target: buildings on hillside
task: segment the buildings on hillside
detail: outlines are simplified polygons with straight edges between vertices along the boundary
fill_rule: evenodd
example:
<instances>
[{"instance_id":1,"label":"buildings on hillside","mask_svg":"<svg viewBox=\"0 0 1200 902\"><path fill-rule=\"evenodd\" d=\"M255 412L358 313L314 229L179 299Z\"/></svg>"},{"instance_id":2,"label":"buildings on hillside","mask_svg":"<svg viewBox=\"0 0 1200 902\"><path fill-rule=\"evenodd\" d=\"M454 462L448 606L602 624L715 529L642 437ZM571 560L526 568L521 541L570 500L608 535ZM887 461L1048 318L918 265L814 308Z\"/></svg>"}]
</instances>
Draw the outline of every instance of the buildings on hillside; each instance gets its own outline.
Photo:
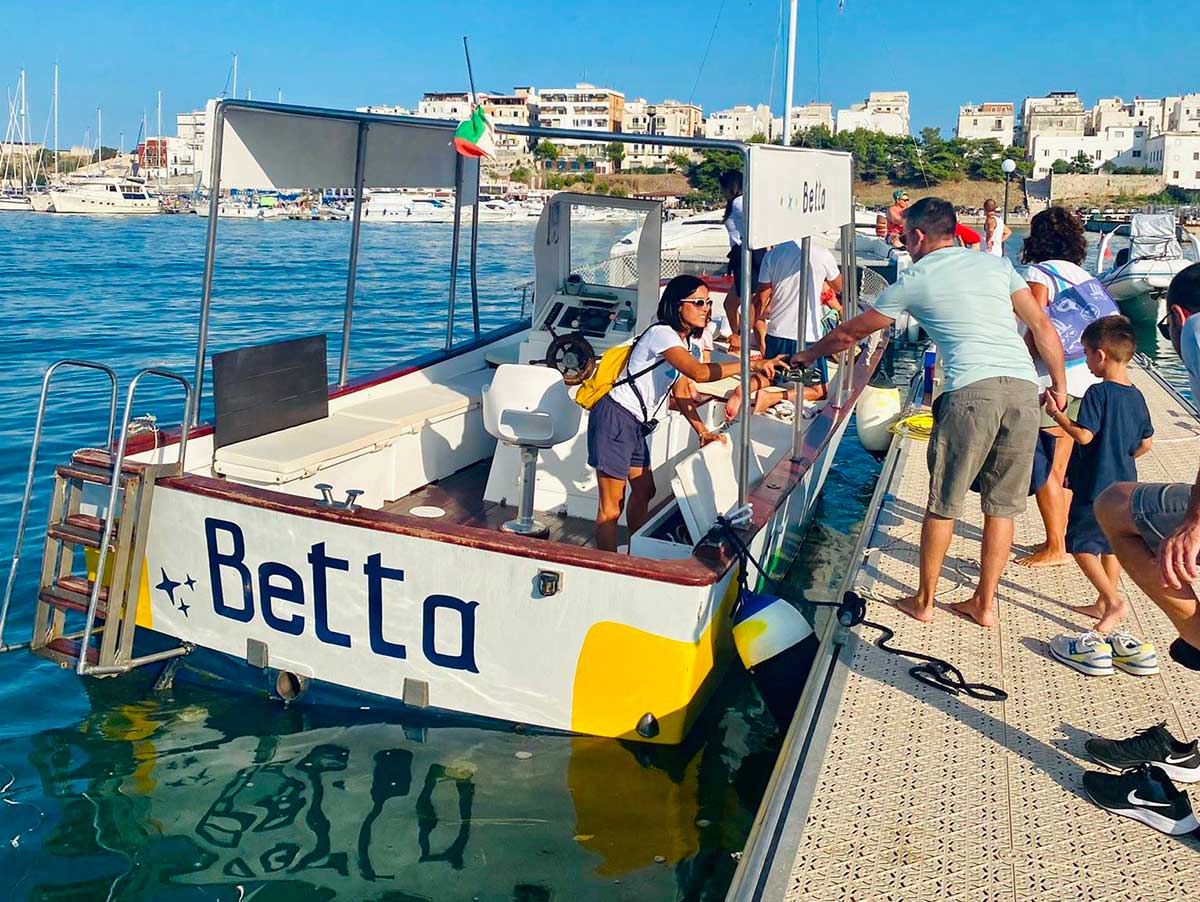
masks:
<instances>
[{"instance_id":1,"label":"buildings on hillside","mask_svg":"<svg viewBox=\"0 0 1200 902\"><path fill-rule=\"evenodd\" d=\"M1013 145L1014 137L1014 104L1006 102L986 102L979 104L970 104L959 107L956 137L969 140L997 140L1004 149Z\"/></svg>"},{"instance_id":2,"label":"buildings on hillside","mask_svg":"<svg viewBox=\"0 0 1200 902\"><path fill-rule=\"evenodd\" d=\"M852 131L859 128L901 136L910 134L909 95L907 91L888 91L884 92L871 92L863 103L851 105L848 109L838 109L836 120L836 131Z\"/></svg>"},{"instance_id":3,"label":"buildings on hillside","mask_svg":"<svg viewBox=\"0 0 1200 902\"><path fill-rule=\"evenodd\" d=\"M739 105L726 110L715 111L708 116L704 124L704 134L707 138L748 141L758 134L769 138L772 128L772 117L770 109L764 103L756 106Z\"/></svg>"},{"instance_id":4,"label":"buildings on hillside","mask_svg":"<svg viewBox=\"0 0 1200 902\"><path fill-rule=\"evenodd\" d=\"M704 135L704 118L701 106L669 99L659 103L648 103L643 97L625 102L623 130L628 132L680 137L695 137ZM668 167L671 153L677 153L678 149L661 145L636 143L625 146L625 156L622 162L622 168L645 168Z\"/></svg>"},{"instance_id":5,"label":"buildings on hillside","mask_svg":"<svg viewBox=\"0 0 1200 902\"><path fill-rule=\"evenodd\" d=\"M1186 132L1165 132L1151 137L1146 143L1146 156L1150 167L1162 170L1168 184L1191 190L1200 190L1200 130Z\"/></svg>"}]
</instances>

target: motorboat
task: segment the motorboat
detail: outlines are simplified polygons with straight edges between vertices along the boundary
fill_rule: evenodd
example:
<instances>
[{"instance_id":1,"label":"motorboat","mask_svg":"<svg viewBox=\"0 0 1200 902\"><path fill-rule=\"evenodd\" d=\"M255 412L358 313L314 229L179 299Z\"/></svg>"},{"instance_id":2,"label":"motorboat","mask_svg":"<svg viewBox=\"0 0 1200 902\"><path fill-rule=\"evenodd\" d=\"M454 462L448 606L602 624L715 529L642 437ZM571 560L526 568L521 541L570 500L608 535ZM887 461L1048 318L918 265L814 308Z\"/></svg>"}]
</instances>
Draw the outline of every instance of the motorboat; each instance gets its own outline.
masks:
<instances>
[{"instance_id":1,"label":"motorboat","mask_svg":"<svg viewBox=\"0 0 1200 902\"><path fill-rule=\"evenodd\" d=\"M1158 320L1160 303L1175 275L1200 259L1200 238L1180 227L1173 213L1132 214L1130 222L1105 234L1099 245L1097 277L1127 316L1137 321ZM1120 249L1114 254L1111 248L1113 238L1127 239L1128 246Z\"/></svg>"},{"instance_id":2,"label":"motorboat","mask_svg":"<svg viewBox=\"0 0 1200 902\"><path fill-rule=\"evenodd\" d=\"M33 212L33 207L29 195L23 192L5 192L0 194L0 211L7 212Z\"/></svg>"},{"instance_id":3,"label":"motorboat","mask_svg":"<svg viewBox=\"0 0 1200 902\"><path fill-rule=\"evenodd\" d=\"M243 195L235 197L221 197L218 206L218 216L225 219L256 221L280 220L288 218L289 213L288 208L278 203L276 198L272 196ZM209 216L210 202L207 198L196 202L192 209L194 213L204 217Z\"/></svg>"},{"instance_id":4,"label":"motorboat","mask_svg":"<svg viewBox=\"0 0 1200 902\"><path fill-rule=\"evenodd\" d=\"M444 348L357 379L349 377L360 215L352 219L349 266L336 381L330 386L327 335L286 335L266 344L207 353L221 217L210 209L195 368L190 377L153 365L130 380L123 418L117 419L118 375L104 363L67 358L47 370L33 436L40 436L54 374L84 366L110 378L109 443L76 451L56 472L28 642L4 644L3 634L33 492L38 450L35 437L10 576L0 610L0 650L26 649L93 679L150 667L162 679L197 678L298 703L408 707L443 716L663 744L681 743L733 659L732 614L742 587L770 586L747 568L746 548L774 576L781 576L802 540L843 435L887 343L879 332L843 353L826 401L800 404L794 416L755 413L748 403L730 425L719 402L701 408L707 428L725 430L730 440L701 446L682 412L667 409L648 441L656 491L647 522L624 535L625 552L598 550L593 543L597 474L586 463L586 411L572 399L577 384L604 351L630 342L654 321L663 277L660 202L565 193L550 198L536 224L533 314L515 308L508 324L484 333L471 269L471 336L463 336L456 269L449 270ZM208 106L207 190L399 186L452 188L468 207L478 180L478 161L455 156L450 122L222 99ZM850 217L850 154L695 139L685 146L736 148L753 174L746 189L772 216L747 216L747 234L762 245L829 230ZM634 255L588 267L572 256L572 223L582 209L613 209L645 223ZM175 383L183 402L182 427L171 432L131 421L139 386L152 379ZM816 179L831 187L811 209L778 203ZM200 422L201 388L212 369L211 419ZM605 140L646 141L645 135L615 134ZM536 129L537 136L560 141L556 129ZM699 386L718 399L730 388Z\"/></svg>"},{"instance_id":5,"label":"motorboat","mask_svg":"<svg viewBox=\"0 0 1200 902\"><path fill-rule=\"evenodd\" d=\"M75 176L65 183L51 187L50 194L55 213L64 214L121 215L134 215L157 214L161 212L159 199L148 190L144 178L128 175Z\"/></svg>"}]
</instances>

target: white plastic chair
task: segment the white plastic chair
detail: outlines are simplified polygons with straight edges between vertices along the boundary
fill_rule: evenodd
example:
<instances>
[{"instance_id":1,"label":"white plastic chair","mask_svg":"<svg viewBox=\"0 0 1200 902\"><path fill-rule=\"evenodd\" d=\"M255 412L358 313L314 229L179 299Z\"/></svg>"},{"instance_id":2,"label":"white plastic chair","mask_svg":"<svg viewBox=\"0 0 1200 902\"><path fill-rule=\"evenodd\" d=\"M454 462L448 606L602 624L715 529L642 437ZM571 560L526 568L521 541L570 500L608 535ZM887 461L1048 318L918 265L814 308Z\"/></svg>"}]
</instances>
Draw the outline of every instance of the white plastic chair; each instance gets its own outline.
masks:
<instances>
[{"instance_id":1,"label":"white plastic chair","mask_svg":"<svg viewBox=\"0 0 1200 902\"><path fill-rule=\"evenodd\" d=\"M502 529L516 534L544 538L550 532L547 526L534 519L533 511L538 451L572 439L578 432L582 411L569 395L562 376L557 370L542 365L504 364L497 368L489 386L482 388L482 409L485 428L495 439L520 449L522 466L520 500L516 519L504 523Z\"/></svg>"}]
</instances>

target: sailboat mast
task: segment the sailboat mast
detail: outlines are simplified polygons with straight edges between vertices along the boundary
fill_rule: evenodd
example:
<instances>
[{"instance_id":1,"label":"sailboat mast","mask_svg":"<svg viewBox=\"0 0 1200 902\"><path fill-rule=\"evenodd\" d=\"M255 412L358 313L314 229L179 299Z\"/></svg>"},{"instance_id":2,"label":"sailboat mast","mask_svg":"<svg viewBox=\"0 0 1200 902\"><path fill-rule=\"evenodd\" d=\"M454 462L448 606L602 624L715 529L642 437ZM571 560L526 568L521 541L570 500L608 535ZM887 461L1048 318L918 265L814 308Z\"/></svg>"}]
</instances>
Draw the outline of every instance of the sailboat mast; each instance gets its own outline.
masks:
<instances>
[{"instance_id":1,"label":"sailboat mast","mask_svg":"<svg viewBox=\"0 0 1200 902\"><path fill-rule=\"evenodd\" d=\"M162 92L160 88L157 93L157 136L155 145L156 147L156 167L158 171L158 179L163 177L162 169L164 168L162 159L163 155L162 112Z\"/></svg>"},{"instance_id":2,"label":"sailboat mast","mask_svg":"<svg viewBox=\"0 0 1200 902\"><path fill-rule=\"evenodd\" d=\"M97 152L97 163L102 164L103 159L102 152L102 115L101 108L97 107L97 127L98 131ZM103 172L103 167L100 165L100 171Z\"/></svg>"},{"instance_id":3,"label":"sailboat mast","mask_svg":"<svg viewBox=\"0 0 1200 902\"><path fill-rule=\"evenodd\" d=\"M22 190L25 190L29 182L28 115L26 99L26 73L22 67L20 75L21 96L20 100L21 108L20 119L22 154Z\"/></svg>"},{"instance_id":4,"label":"sailboat mast","mask_svg":"<svg viewBox=\"0 0 1200 902\"><path fill-rule=\"evenodd\" d=\"M59 174L59 122L58 99L58 76L59 74L57 62L54 67L54 94L53 98L54 112L54 161L56 181Z\"/></svg>"},{"instance_id":5,"label":"sailboat mast","mask_svg":"<svg viewBox=\"0 0 1200 902\"><path fill-rule=\"evenodd\" d=\"M237 86L238 68L238 56L235 51L233 54L232 91L232 95L235 100L238 96Z\"/></svg>"},{"instance_id":6,"label":"sailboat mast","mask_svg":"<svg viewBox=\"0 0 1200 902\"><path fill-rule=\"evenodd\" d=\"M793 96L793 80L795 60L795 54L797 19L797 0L791 0L790 4L785 81L785 107L783 119L783 142L785 146L791 144L791 135Z\"/></svg>"}]
</instances>

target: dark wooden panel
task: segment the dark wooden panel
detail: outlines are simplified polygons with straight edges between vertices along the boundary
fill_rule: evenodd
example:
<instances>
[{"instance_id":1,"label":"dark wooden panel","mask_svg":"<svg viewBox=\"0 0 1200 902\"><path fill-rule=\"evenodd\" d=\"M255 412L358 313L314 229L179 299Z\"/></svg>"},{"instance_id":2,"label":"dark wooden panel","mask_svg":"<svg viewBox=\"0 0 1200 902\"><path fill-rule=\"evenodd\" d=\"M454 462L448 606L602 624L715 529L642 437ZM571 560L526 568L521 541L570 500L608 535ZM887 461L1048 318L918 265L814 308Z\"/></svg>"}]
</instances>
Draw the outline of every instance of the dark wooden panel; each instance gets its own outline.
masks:
<instances>
[{"instance_id":1,"label":"dark wooden panel","mask_svg":"<svg viewBox=\"0 0 1200 902\"><path fill-rule=\"evenodd\" d=\"M214 447L218 448L326 417L328 412L327 358L326 335L312 336L214 354L212 359L215 408L215 426Z\"/></svg>"}]
</instances>

